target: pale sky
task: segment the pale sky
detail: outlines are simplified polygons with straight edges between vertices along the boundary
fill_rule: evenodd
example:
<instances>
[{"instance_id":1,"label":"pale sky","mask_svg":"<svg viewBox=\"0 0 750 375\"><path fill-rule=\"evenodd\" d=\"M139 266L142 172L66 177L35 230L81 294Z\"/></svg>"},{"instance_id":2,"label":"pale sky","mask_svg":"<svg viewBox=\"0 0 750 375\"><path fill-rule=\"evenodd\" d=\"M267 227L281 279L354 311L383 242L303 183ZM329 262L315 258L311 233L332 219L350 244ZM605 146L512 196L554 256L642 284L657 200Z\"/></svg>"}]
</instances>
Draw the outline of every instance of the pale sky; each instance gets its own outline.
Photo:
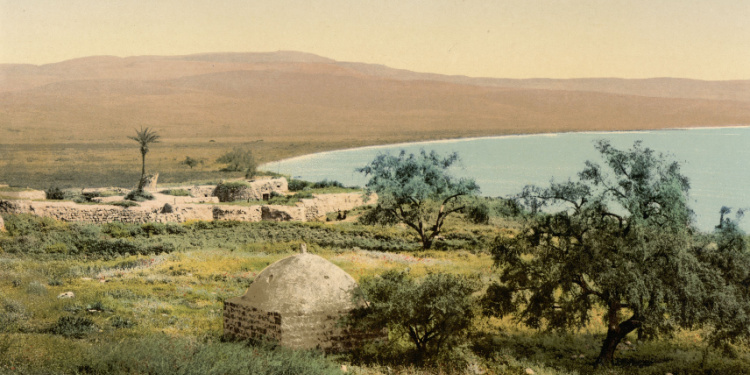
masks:
<instances>
[{"instance_id":1,"label":"pale sky","mask_svg":"<svg viewBox=\"0 0 750 375\"><path fill-rule=\"evenodd\" d=\"M750 0L346 0L119 0L0 0L0 63L22 63L43 64L92 55L174 55L211 52L262 52L292 50L312 53L337 60L375 63L414 71L504 78L655 77L678 77L715 80L750 79Z\"/></svg>"}]
</instances>

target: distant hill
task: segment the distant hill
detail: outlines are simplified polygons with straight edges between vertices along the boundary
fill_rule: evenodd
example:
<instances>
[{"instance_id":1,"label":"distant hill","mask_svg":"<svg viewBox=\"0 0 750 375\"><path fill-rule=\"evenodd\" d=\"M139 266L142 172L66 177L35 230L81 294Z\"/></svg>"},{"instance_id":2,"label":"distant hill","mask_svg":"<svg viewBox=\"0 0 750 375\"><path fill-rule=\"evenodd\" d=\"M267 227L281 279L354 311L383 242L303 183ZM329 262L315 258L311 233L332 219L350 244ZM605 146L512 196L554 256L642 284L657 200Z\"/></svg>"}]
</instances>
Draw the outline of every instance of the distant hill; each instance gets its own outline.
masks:
<instances>
[{"instance_id":1,"label":"distant hill","mask_svg":"<svg viewBox=\"0 0 750 375\"><path fill-rule=\"evenodd\" d=\"M49 142L103 142L122 140L134 127L149 126L158 129L166 139L261 139L292 142L355 141L359 144L503 134L588 130L615 130L750 124L750 81L705 81L665 78L635 80L606 78L560 80L476 78L419 73L377 65L337 61L307 53L285 51L269 53L219 53L182 56L88 57L40 66L16 64L0 65L0 143Z\"/></svg>"}]
</instances>

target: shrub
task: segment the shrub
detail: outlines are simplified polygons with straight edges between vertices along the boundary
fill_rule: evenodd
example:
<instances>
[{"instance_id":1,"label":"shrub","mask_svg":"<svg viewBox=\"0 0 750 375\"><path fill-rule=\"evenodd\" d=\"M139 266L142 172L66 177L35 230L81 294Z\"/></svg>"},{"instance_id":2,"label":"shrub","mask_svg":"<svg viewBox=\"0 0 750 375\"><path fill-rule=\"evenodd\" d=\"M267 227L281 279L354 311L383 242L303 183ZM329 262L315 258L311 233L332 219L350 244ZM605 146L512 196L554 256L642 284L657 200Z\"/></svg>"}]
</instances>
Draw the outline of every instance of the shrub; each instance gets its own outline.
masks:
<instances>
[{"instance_id":1,"label":"shrub","mask_svg":"<svg viewBox=\"0 0 750 375\"><path fill-rule=\"evenodd\" d=\"M163 194L174 196L190 196L190 194L188 190L184 189L167 189L169 190L164 190L160 192Z\"/></svg>"},{"instance_id":2,"label":"shrub","mask_svg":"<svg viewBox=\"0 0 750 375\"><path fill-rule=\"evenodd\" d=\"M48 291L46 287L41 283L37 281L31 281L27 286L26 291L28 294L41 295L46 295Z\"/></svg>"},{"instance_id":3,"label":"shrub","mask_svg":"<svg viewBox=\"0 0 750 375\"><path fill-rule=\"evenodd\" d=\"M308 191L302 191L294 194L293 197L297 199L309 199L314 197L312 193Z\"/></svg>"},{"instance_id":4,"label":"shrub","mask_svg":"<svg viewBox=\"0 0 750 375\"><path fill-rule=\"evenodd\" d=\"M111 318L110 323L112 327L120 329L123 328L131 328L133 327L137 324L129 319L125 318L124 318L118 315Z\"/></svg>"},{"instance_id":5,"label":"shrub","mask_svg":"<svg viewBox=\"0 0 750 375\"><path fill-rule=\"evenodd\" d=\"M288 190L294 192L301 191L308 187L312 185L313 184L307 181L294 179L290 179L288 182Z\"/></svg>"},{"instance_id":6,"label":"shrub","mask_svg":"<svg viewBox=\"0 0 750 375\"><path fill-rule=\"evenodd\" d=\"M91 319L83 317L71 316L63 316L58 319L55 325L51 327L49 331L54 334L56 334L71 338L82 338L87 334L97 329L96 327Z\"/></svg>"},{"instance_id":7,"label":"shrub","mask_svg":"<svg viewBox=\"0 0 750 375\"><path fill-rule=\"evenodd\" d=\"M125 224L121 222L112 222L103 224L101 228L101 232L109 235L114 238L126 238L139 236L144 234L141 226L134 224Z\"/></svg>"},{"instance_id":8,"label":"shrub","mask_svg":"<svg viewBox=\"0 0 750 375\"><path fill-rule=\"evenodd\" d=\"M254 176L257 168L257 164L250 150L236 147L233 150L228 152L217 159L217 163L228 164L222 171L236 172L244 170L246 179Z\"/></svg>"},{"instance_id":9,"label":"shrub","mask_svg":"<svg viewBox=\"0 0 750 375\"><path fill-rule=\"evenodd\" d=\"M322 180L324 181L315 182L312 186L312 188L316 189L327 188L333 187L344 188L343 184L337 181L333 180L330 181L326 179Z\"/></svg>"},{"instance_id":10,"label":"shrub","mask_svg":"<svg viewBox=\"0 0 750 375\"><path fill-rule=\"evenodd\" d=\"M135 189L131 191L125 196L125 200L141 202L147 200L153 200L154 198L152 194L148 192L144 191L140 191L137 189Z\"/></svg>"},{"instance_id":11,"label":"shrub","mask_svg":"<svg viewBox=\"0 0 750 375\"><path fill-rule=\"evenodd\" d=\"M65 194L63 190L62 190L58 187L50 187L45 191L46 195L46 199L51 200L61 200L65 199Z\"/></svg>"},{"instance_id":12,"label":"shrub","mask_svg":"<svg viewBox=\"0 0 750 375\"><path fill-rule=\"evenodd\" d=\"M466 208L466 216L472 223L477 224L488 224L490 217L490 210L489 206L482 202L478 202Z\"/></svg>"},{"instance_id":13,"label":"shrub","mask_svg":"<svg viewBox=\"0 0 750 375\"><path fill-rule=\"evenodd\" d=\"M430 356L438 355L445 349L461 344L468 332L474 315L472 294L478 289L478 284L462 276L444 273L429 274L418 280L411 279L406 272L388 271L378 277L362 279L358 288L358 295L368 301L368 305L354 310L351 321L354 327L368 331L375 331L387 328L392 336L409 339L413 343L416 350L415 361L420 362Z\"/></svg>"},{"instance_id":14,"label":"shrub","mask_svg":"<svg viewBox=\"0 0 750 375\"><path fill-rule=\"evenodd\" d=\"M167 233L166 225L162 223L150 222L141 225L141 228L145 234L149 237L153 235L159 235Z\"/></svg>"},{"instance_id":15,"label":"shrub","mask_svg":"<svg viewBox=\"0 0 750 375\"><path fill-rule=\"evenodd\" d=\"M122 207L124 208L135 207L139 206L139 204L134 201L126 200L122 201L112 202L111 205Z\"/></svg>"}]
</instances>

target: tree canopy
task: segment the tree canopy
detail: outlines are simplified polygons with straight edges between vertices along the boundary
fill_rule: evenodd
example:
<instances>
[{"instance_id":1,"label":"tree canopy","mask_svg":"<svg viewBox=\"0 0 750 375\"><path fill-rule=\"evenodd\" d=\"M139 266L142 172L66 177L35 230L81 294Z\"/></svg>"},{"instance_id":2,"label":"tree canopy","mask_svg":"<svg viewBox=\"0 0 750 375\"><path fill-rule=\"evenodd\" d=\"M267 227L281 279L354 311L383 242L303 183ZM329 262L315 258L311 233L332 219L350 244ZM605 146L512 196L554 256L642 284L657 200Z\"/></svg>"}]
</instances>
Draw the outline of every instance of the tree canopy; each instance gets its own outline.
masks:
<instances>
[{"instance_id":1,"label":"tree canopy","mask_svg":"<svg viewBox=\"0 0 750 375\"><path fill-rule=\"evenodd\" d=\"M245 178L251 178L256 174L257 164L251 150L239 147L235 147L230 151L221 156L217 160L218 163L222 163L228 165L221 171L228 171L232 172L237 171L245 171Z\"/></svg>"},{"instance_id":2,"label":"tree canopy","mask_svg":"<svg viewBox=\"0 0 750 375\"><path fill-rule=\"evenodd\" d=\"M747 257L747 251L721 244L708 251L715 238L709 236L702 242L697 240L691 225L692 213L687 204L689 181L681 172L679 164L637 142L628 150L619 150L606 141L598 141L595 146L604 160L604 166L588 161L576 180L559 183L552 182L549 187L527 186L517 198L533 213L515 238L498 237L492 252L500 271L499 281L490 286L484 301L486 311L500 316L514 312L518 319L531 327L557 329L581 327L588 323L597 306L603 309L608 330L596 365L611 365L618 342L637 328L642 335L669 334L679 327L692 327L708 323L717 325L717 331L722 331L728 320L719 317L716 309L710 309L709 300L728 293L736 296L740 289L730 292L720 286L721 282L749 283L748 273L718 280L716 275L717 265L727 261L717 253L730 252ZM744 301L735 306L733 312L748 311L747 287ZM723 233L718 238L735 238L729 233Z\"/></svg>"},{"instance_id":3,"label":"tree canopy","mask_svg":"<svg viewBox=\"0 0 750 375\"><path fill-rule=\"evenodd\" d=\"M472 295L478 288L478 283L465 277L448 273L432 273L416 280L409 277L408 272L392 270L375 277L366 277L361 280L356 294L357 298L363 298L368 304L353 311L354 326L365 331L377 331L387 328L392 337L407 337L413 343L416 350L416 360L421 361L428 355L434 355L445 349L462 341L470 328L474 314L473 309L475 301Z\"/></svg>"},{"instance_id":4,"label":"tree canopy","mask_svg":"<svg viewBox=\"0 0 750 375\"><path fill-rule=\"evenodd\" d=\"M375 222L384 223L402 222L417 232L424 249L429 249L436 237L440 234L446 217L465 208L461 198L478 194L480 189L473 179L457 179L448 174L448 169L459 160L458 154L454 153L444 157L434 151L428 152L422 150L417 154L408 154L403 150L396 156L389 154L379 154L371 163L357 171L371 177L366 186L368 190L376 192L378 196L378 202L374 212L369 215Z\"/></svg>"}]
</instances>

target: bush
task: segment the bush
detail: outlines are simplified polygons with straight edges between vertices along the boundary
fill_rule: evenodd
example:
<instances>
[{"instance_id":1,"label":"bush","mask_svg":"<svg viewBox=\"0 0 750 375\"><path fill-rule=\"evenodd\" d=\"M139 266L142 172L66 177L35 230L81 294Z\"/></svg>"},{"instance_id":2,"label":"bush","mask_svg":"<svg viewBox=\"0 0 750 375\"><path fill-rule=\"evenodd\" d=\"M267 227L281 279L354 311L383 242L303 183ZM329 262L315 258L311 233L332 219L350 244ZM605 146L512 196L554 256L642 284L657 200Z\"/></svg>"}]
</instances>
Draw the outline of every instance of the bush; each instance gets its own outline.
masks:
<instances>
[{"instance_id":1,"label":"bush","mask_svg":"<svg viewBox=\"0 0 750 375\"><path fill-rule=\"evenodd\" d=\"M131 328L133 327L137 324L129 319L125 318L124 318L118 315L119 316L114 316L110 321L111 326L114 328L122 329L123 328Z\"/></svg>"},{"instance_id":2,"label":"bush","mask_svg":"<svg viewBox=\"0 0 750 375\"><path fill-rule=\"evenodd\" d=\"M358 295L368 301L368 306L357 308L353 313L351 322L356 328L368 331L377 331L387 328L392 337L408 338L416 348L414 361L421 362L425 359L439 355L444 350L461 344L465 339L470 328L474 314L472 293L478 290L478 284L462 276L444 273L429 274L418 280L411 279L406 272L388 271L378 277L362 279L358 288Z\"/></svg>"},{"instance_id":3,"label":"bush","mask_svg":"<svg viewBox=\"0 0 750 375\"><path fill-rule=\"evenodd\" d=\"M101 232L109 235L114 238L127 238L139 236L144 234L144 233L140 225L134 224L125 224L121 222L112 222L103 224L101 228Z\"/></svg>"},{"instance_id":4,"label":"bush","mask_svg":"<svg viewBox=\"0 0 750 375\"><path fill-rule=\"evenodd\" d=\"M124 208L135 207L139 206L139 204L134 201L129 200L126 200L122 201L112 202L111 205L122 207Z\"/></svg>"},{"instance_id":5,"label":"bush","mask_svg":"<svg viewBox=\"0 0 750 375\"><path fill-rule=\"evenodd\" d=\"M217 163L228 164L222 171L235 172L244 171L246 179L254 176L257 168L257 164L251 151L243 148L236 147L231 151L228 152L217 159Z\"/></svg>"},{"instance_id":6,"label":"bush","mask_svg":"<svg viewBox=\"0 0 750 375\"><path fill-rule=\"evenodd\" d=\"M97 329L92 320L84 317L70 316L61 316L54 326L49 329L50 333L61 335L70 338L82 338L87 334Z\"/></svg>"},{"instance_id":7,"label":"bush","mask_svg":"<svg viewBox=\"0 0 750 375\"><path fill-rule=\"evenodd\" d=\"M294 179L290 179L288 182L288 190L292 192L302 191L303 190L308 187L312 185L313 184L307 181Z\"/></svg>"},{"instance_id":8,"label":"bush","mask_svg":"<svg viewBox=\"0 0 750 375\"><path fill-rule=\"evenodd\" d=\"M163 194L174 196L190 196L190 194L188 190L184 189L167 189L169 190L164 190L160 192Z\"/></svg>"},{"instance_id":9,"label":"bush","mask_svg":"<svg viewBox=\"0 0 750 375\"><path fill-rule=\"evenodd\" d=\"M51 200L61 200L65 199L65 194L63 190L62 190L58 187L50 187L45 191L46 195L46 199Z\"/></svg>"},{"instance_id":10,"label":"bush","mask_svg":"<svg viewBox=\"0 0 750 375\"><path fill-rule=\"evenodd\" d=\"M162 223L150 222L141 225L141 228L145 234L149 237L153 235L159 235L167 233L166 225Z\"/></svg>"},{"instance_id":11,"label":"bush","mask_svg":"<svg viewBox=\"0 0 750 375\"><path fill-rule=\"evenodd\" d=\"M46 287L41 283L37 281L31 281L27 286L26 290L28 294L39 295L46 295L48 292Z\"/></svg>"},{"instance_id":12,"label":"bush","mask_svg":"<svg viewBox=\"0 0 750 375\"><path fill-rule=\"evenodd\" d=\"M312 188L317 189L328 188L333 187L344 188L343 184L337 181L333 180L330 181L326 179L322 181L317 182L312 185Z\"/></svg>"},{"instance_id":13,"label":"bush","mask_svg":"<svg viewBox=\"0 0 750 375\"><path fill-rule=\"evenodd\" d=\"M147 200L153 200L154 198L152 194L148 192L144 191L140 191L137 189L135 189L131 191L125 196L125 200L141 202Z\"/></svg>"},{"instance_id":14,"label":"bush","mask_svg":"<svg viewBox=\"0 0 750 375\"><path fill-rule=\"evenodd\" d=\"M490 209L488 205L482 202L478 202L467 207L465 212L468 220L475 224L485 224L489 223L490 215Z\"/></svg>"}]
</instances>

